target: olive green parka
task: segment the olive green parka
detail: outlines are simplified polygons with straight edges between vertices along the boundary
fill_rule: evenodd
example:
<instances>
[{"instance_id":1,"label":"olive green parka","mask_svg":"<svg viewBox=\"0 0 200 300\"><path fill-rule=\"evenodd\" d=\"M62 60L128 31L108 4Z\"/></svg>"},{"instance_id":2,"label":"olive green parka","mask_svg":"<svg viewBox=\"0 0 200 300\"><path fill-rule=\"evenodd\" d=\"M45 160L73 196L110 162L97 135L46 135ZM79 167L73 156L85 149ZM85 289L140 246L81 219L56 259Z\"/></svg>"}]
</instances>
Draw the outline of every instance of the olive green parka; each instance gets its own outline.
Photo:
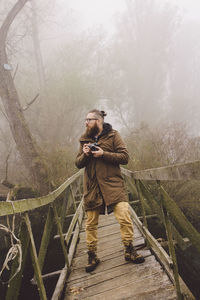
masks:
<instances>
[{"instance_id":1,"label":"olive green parka","mask_svg":"<svg viewBox=\"0 0 200 300\"><path fill-rule=\"evenodd\" d=\"M83 145L89 143L94 143L95 140L85 134L80 137L80 148L75 163L78 168L85 168L84 175L84 181L83 185L84 193L84 202L85 210L91 210L101 207L101 213L104 213L105 205L107 206L109 212L111 212L114 204L123 201L128 201L123 179L121 173L120 164L127 164L129 156L127 149L118 131L114 130L110 124L104 122L103 127L103 131L100 135L98 141L98 146L103 149L104 152L102 157L95 159L91 153L90 156L85 155L83 151Z\"/></svg>"}]
</instances>

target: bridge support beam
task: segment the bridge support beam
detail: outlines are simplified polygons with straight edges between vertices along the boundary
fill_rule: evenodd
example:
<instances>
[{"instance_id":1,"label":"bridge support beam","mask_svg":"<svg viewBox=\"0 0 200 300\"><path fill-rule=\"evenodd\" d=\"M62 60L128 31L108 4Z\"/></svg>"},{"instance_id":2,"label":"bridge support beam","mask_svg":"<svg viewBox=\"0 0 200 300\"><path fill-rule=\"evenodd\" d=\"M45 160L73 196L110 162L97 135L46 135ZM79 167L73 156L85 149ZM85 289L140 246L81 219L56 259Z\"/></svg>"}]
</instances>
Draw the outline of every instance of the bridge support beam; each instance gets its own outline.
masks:
<instances>
[{"instance_id":1,"label":"bridge support beam","mask_svg":"<svg viewBox=\"0 0 200 300\"><path fill-rule=\"evenodd\" d=\"M180 286L179 277L178 266L177 261L174 244L173 241L173 237L172 232L171 223L169 219L169 214L164 205L163 200L163 196L161 193L160 188L161 186L159 180L158 182L159 194L161 207L163 215L164 223L168 241L170 256L172 260L173 264L173 270L174 280L177 296L177 300L183 300L183 296L182 295Z\"/></svg>"},{"instance_id":2,"label":"bridge support beam","mask_svg":"<svg viewBox=\"0 0 200 300\"><path fill-rule=\"evenodd\" d=\"M40 299L45 300L47 300L46 292L45 289L41 274L41 272L37 255L34 239L31 227L30 219L29 218L28 213L25 213L25 220L28 231L30 238L31 245L30 246L32 261L34 269L36 279L38 288L39 296L40 294Z\"/></svg>"}]
</instances>

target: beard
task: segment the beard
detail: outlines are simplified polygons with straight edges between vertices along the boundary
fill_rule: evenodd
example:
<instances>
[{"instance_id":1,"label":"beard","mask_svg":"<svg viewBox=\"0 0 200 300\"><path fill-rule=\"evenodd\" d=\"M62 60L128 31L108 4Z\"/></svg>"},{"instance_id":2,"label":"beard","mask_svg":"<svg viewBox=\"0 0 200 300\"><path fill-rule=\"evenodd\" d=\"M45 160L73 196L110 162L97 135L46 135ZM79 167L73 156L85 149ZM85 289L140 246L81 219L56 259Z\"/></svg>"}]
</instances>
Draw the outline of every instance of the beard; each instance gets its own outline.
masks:
<instances>
[{"instance_id":1,"label":"beard","mask_svg":"<svg viewBox=\"0 0 200 300\"><path fill-rule=\"evenodd\" d=\"M95 123L93 127L89 128L91 127L87 127L86 130L86 132L85 132L87 136L92 137L96 136L98 134L99 130L99 129L96 123Z\"/></svg>"}]
</instances>

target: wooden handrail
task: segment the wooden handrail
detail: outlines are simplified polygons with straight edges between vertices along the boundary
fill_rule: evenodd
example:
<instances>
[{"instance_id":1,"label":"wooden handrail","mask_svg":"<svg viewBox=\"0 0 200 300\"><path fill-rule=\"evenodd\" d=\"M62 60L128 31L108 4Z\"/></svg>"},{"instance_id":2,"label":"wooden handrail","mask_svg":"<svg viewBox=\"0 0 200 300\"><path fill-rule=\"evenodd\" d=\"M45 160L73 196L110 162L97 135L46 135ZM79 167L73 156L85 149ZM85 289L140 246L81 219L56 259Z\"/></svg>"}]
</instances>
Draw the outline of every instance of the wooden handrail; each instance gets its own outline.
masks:
<instances>
[{"instance_id":1,"label":"wooden handrail","mask_svg":"<svg viewBox=\"0 0 200 300\"><path fill-rule=\"evenodd\" d=\"M187 245L181 234L184 234L189 242L200 252L200 234L187 219L175 202L168 194L161 185L161 181L196 180L200 180L200 161L195 161L182 164L178 164L165 167L132 172L132 171L122 168L121 167L122 173L127 183L130 192L135 196L139 196L143 220L142 224L135 212L131 208L131 213L134 220L138 225L146 240L147 245L151 247L175 285L178 300L182 300L186 294L186 299L195 299L191 292L187 287L179 276L177 260L173 240L176 239L176 242L181 243L181 245ZM165 227L169 248L170 256L168 261L168 255L159 246L155 239L153 239L147 228L146 213L147 206L145 204L146 202L151 210L151 213L156 213ZM150 181L150 183L154 182L157 184L158 192L157 197L153 196L143 181Z\"/></svg>"},{"instance_id":2,"label":"wooden handrail","mask_svg":"<svg viewBox=\"0 0 200 300\"><path fill-rule=\"evenodd\" d=\"M60 186L57 189L45 196L34 198L25 199L13 201L5 202L4 201L0 202L0 216L5 216L14 214L18 213L22 213L31 210L35 209L53 202L68 186L80 176L83 174L83 170L81 170L69 178Z\"/></svg>"},{"instance_id":3,"label":"wooden handrail","mask_svg":"<svg viewBox=\"0 0 200 300\"><path fill-rule=\"evenodd\" d=\"M46 299L43 281L42 271L49 243L53 225L56 220L57 227L65 260L65 265L61 272L56 288L53 295L52 299L57 300L62 290L66 276L69 271L73 255L76 245L83 217L83 198L77 209L76 204L76 198L77 192L80 193L78 186L82 187L79 179L83 174L83 169L65 181L62 185L52 192L45 196L36 198L26 199L8 202L0 202L0 216L12 215L18 213L22 213L26 212L26 224L29 231L24 233L25 237L28 238L30 234L32 238L31 243L32 259L35 266L35 277L38 287L41 291L40 299ZM133 172L126 169L122 168L122 172L127 180L131 192L139 197L142 204L142 214L143 220L146 220L146 211L156 213L163 223L164 218L170 221L168 228L172 228L172 234L175 232L180 240L184 243L181 234L182 227L187 227L187 230L183 228L183 231L195 247L200 251L200 235L179 211L179 209L175 203L168 195L160 184L159 190L162 197L162 206L160 206L159 199L155 200L146 187L140 180L148 181L175 180L189 180L200 179L200 161L191 162L164 167ZM40 247L39 254L35 252L34 239L31 230L31 224L28 218L28 212L45 205L49 206ZM132 210L132 215L135 221L139 226L145 237L151 247L158 257L161 257L171 279L178 278L178 269L174 274L174 278L170 268L175 265L175 257L168 257L164 251L154 238L150 234L147 228L147 221L141 223ZM63 219L69 211L69 204L73 206L76 210L66 234L63 233ZM20 286L20 280L16 279L11 284L6 299L11 300L15 285L19 291ZM65 191L66 191L61 202L53 202ZM75 194L71 184L78 184ZM167 213L163 216L163 206ZM180 280L181 286L181 294L183 290L183 285ZM65 250L69 245L69 253ZM175 216L173 212L176 207ZM177 279L176 285L179 284ZM186 288L187 295L189 293ZM180 299L181 295L177 297Z\"/></svg>"},{"instance_id":4,"label":"wooden handrail","mask_svg":"<svg viewBox=\"0 0 200 300\"><path fill-rule=\"evenodd\" d=\"M200 180L200 161L195 161L191 162L176 164L158 168L155 168L138 171L131 171L124 168L121 168L123 174L129 177L130 178L144 180L148 180L146 181L153 180L169 181L188 180Z\"/></svg>"},{"instance_id":5,"label":"wooden handrail","mask_svg":"<svg viewBox=\"0 0 200 300\"><path fill-rule=\"evenodd\" d=\"M18 213L24 213L26 214L21 214L17 220L19 228L21 228L20 232L22 249L23 249L22 256L23 267L21 268L20 275L22 275L29 245L30 243L30 250L32 262L34 269L34 277L33 281L35 281L38 287L40 299L45 300L47 299L45 287L44 286L42 272L49 245L53 232L54 225L56 224L58 233L60 238L61 247L65 261L65 265L60 275L56 288L53 299L57 299L57 295L62 291L61 286L64 282L64 280L70 269L71 263L81 226L83 215L83 199L81 202L77 210L75 200L78 194L79 196L82 189L82 178L83 170L81 170L68 179L59 187L48 195L41 197L0 203L0 216L11 215ZM46 204L48 209L43 216L46 220L43 228L43 232L39 250L39 253L36 252L35 240L32 229L31 221L29 218L29 212L34 209L44 206ZM15 276L9 284L6 295L6 300L17 299L20 289L22 276ZM75 229L67 232L68 243L67 246L64 237L63 229L65 216L71 211L71 206L75 211L70 228ZM18 258L16 257L12 265L10 277L15 274L18 267ZM69 252L68 254L67 248L69 248ZM61 195L62 193L62 197L58 197Z\"/></svg>"}]
</instances>

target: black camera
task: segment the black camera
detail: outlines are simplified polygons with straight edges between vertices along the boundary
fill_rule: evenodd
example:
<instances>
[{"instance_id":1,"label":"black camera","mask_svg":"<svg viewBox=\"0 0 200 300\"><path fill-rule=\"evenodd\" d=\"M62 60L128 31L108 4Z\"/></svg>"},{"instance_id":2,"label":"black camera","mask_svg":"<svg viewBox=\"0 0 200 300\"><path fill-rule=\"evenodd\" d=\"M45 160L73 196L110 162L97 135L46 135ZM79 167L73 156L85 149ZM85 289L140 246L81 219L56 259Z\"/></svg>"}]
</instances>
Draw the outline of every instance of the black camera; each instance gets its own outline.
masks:
<instances>
[{"instance_id":1,"label":"black camera","mask_svg":"<svg viewBox=\"0 0 200 300\"><path fill-rule=\"evenodd\" d=\"M88 146L91 150L92 151L98 151L98 148L95 147L99 145L96 143L91 143L93 144L89 144Z\"/></svg>"}]
</instances>

